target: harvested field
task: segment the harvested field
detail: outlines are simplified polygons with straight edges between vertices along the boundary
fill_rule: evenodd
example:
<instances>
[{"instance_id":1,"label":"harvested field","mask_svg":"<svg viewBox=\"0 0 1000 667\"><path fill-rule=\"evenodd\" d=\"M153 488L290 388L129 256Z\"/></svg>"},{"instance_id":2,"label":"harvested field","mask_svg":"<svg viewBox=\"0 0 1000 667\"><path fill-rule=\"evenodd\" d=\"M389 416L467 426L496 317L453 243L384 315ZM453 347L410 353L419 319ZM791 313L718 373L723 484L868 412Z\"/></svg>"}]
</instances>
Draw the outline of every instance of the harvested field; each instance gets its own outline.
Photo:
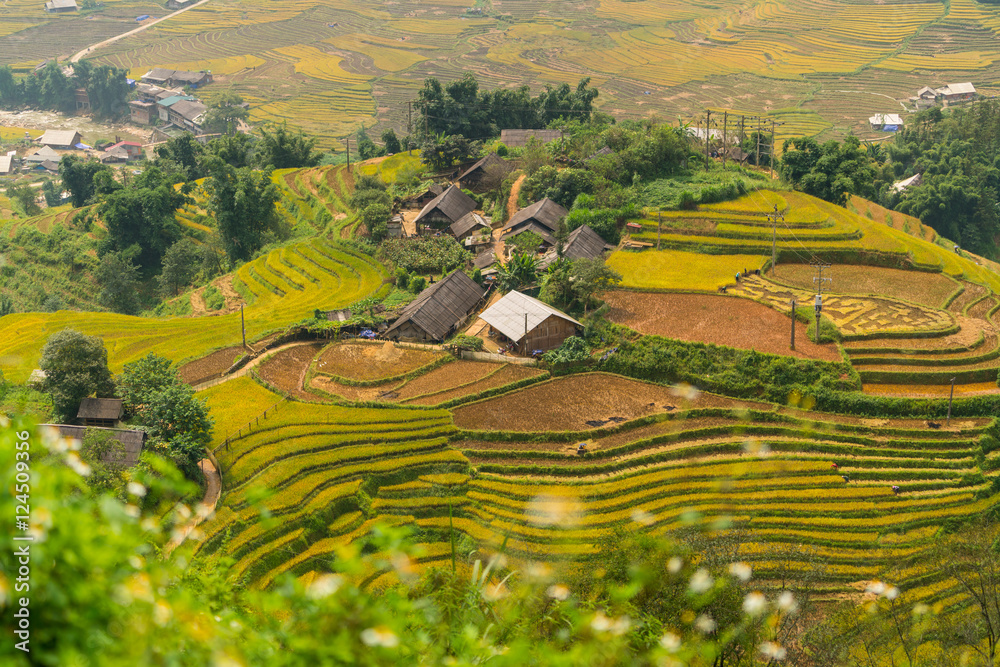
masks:
<instances>
[{"instance_id":1,"label":"harvested field","mask_svg":"<svg viewBox=\"0 0 1000 667\"><path fill-rule=\"evenodd\" d=\"M611 307L606 317L611 321L628 326L642 333L758 351L826 361L841 361L835 345L818 345L809 341L806 336L807 324L796 323L796 351L789 350L790 318L762 304L735 297L692 294L645 293L625 291L613 291L605 294L604 298Z\"/></svg>"},{"instance_id":2,"label":"harvested field","mask_svg":"<svg viewBox=\"0 0 1000 667\"><path fill-rule=\"evenodd\" d=\"M301 400L312 401L318 401L319 397L303 390L303 380L310 364L323 347L323 343L312 343L284 349L274 354L260 364L257 372L262 379L273 386Z\"/></svg>"},{"instance_id":3,"label":"harvested field","mask_svg":"<svg viewBox=\"0 0 1000 667\"><path fill-rule=\"evenodd\" d=\"M197 360L186 363L177 370L182 381L190 385L194 385L220 377L224 372L230 368L238 357L246 352L240 345L221 349Z\"/></svg>"},{"instance_id":4,"label":"harvested field","mask_svg":"<svg viewBox=\"0 0 1000 667\"><path fill-rule=\"evenodd\" d=\"M886 396L922 398L944 398L949 396L950 390L950 384L932 385L869 384L865 384L862 391L867 394ZM984 382L960 385L956 384L954 388L955 396L970 396L991 394L1000 392L1000 387L994 382Z\"/></svg>"},{"instance_id":5,"label":"harvested field","mask_svg":"<svg viewBox=\"0 0 1000 667\"><path fill-rule=\"evenodd\" d=\"M310 386L332 395L346 400L359 402L380 400L380 395L391 390L391 385L371 386L361 387L341 384L326 376L316 375L310 381Z\"/></svg>"},{"instance_id":6,"label":"harvested field","mask_svg":"<svg viewBox=\"0 0 1000 667\"><path fill-rule=\"evenodd\" d=\"M989 294L989 290L984 286L963 281L964 291L948 306L948 310L957 314L962 314L969 305Z\"/></svg>"},{"instance_id":7,"label":"harvested field","mask_svg":"<svg viewBox=\"0 0 1000 667\"><path fill-rule=\"evenodd\" d=\"M884 267L836 264L825 273L833 280L824 288L830 292L843 294L874 295L895 298L936 308L942 307L946 299L959 288L959 284L944 274L912 271ZM777 267L775 280L803 289L814 290L816 271L812 266L801 264L784 264Z\"/></svg>"},{"instance_id":8,"label":"harvested field","mask_svg":"<svg viewBox=\"0 0 1000 667\"><path fill-rule=\"evenodd\" d=\"M651 414L675 409L715 407L772 409L772 405L724 398L701 392L693 400L680 396L674 388L642 382L606 373L590 373L557 379L455 409L454 418L456 426L463 429L531 432L542 431L579 431L606 426Z\"/></svg>"},{"instance_id":9,"label":"harvested field","mask_svg":"<svg viewBox=\"0 0 1000 667\"><path fill-rule=\"evenodd\" d=\"M984 321L961 316L955 316L956 322L961 328L958 332L944 336L939 336L923 338L910 338L903 340L896 338L876 338L843 342L842 345L850 354L851 350L870 348L897 348L904 347L915 350L930 350L962 348L974 345L983 335Z\"/></svg>"},{"instance_id":10,"label":"harvested field","mask_svg":"<svg viewBox=\"0 0 1000 667\"><path fill-rule=\"evenodd\" d=\"M448 363L425 374L411 380L393 391L399 395L391 399L402 401L447 389L451 389L480 379L498 369L499 364L486 362L466 361L461 360Z\"/></svg>"},{"instance_id":11,"label":"harvested field","mask_svg":"<svg viewBox=\"0 0 1000 667\"><path fill-rule=\"evenodd\" d=\"M369 382L405 374L442 357L444 353L427 350L419 350L399 347L387 341L383 344L335 343L327 347L320 356L316 366L318 372L359 381Z\"/></svg>"},{"instance_id":12,"label":"harvested field","mask_svg":"<svg viewBox=\"0 0 1000 667\"><path fill-rule=\"evenodd\" d=\"M545 371L537 368L512 364L508 364L489 376L468 386L460 387L407 401L408 404L419 405L437 405L458 398L475 394L543 374Z\"/></svg>"}]
</instances>

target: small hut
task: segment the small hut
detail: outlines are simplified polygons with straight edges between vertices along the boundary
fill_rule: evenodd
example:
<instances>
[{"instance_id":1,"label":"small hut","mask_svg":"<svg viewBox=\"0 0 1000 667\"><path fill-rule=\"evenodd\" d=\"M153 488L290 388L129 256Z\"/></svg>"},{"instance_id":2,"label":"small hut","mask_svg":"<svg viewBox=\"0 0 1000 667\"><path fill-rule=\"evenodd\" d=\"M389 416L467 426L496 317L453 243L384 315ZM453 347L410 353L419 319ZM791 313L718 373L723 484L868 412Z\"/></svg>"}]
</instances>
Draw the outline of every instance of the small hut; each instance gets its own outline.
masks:
<instances>
[{"instance_id":1,"label":"small hut","mask_svg":"<svg viewBox=\"0 0 1000 667\"><path fill-rule=\"evenodd\" d=\"M422 291L419 296L402 310L399 317L385 332L385 337L393 340L442 341L464 322L483 297L484 289L461 270L457 270L447 277Z\"/></svg>"},{"instance_id":2,"label":"small hut","mask_svg":"<svg viewBox=\"0 0 1000 667\"><path fill-rule=\"evenodd\" d=\"M441 194L428 203L415 218L415 222L418 226L423 225L428 225L436 227L449 226L457 222L464 216L476 208L476 202L454 185L451 185Z\"/></svg>"},{"instance_id":3,"label":"small hut","mask_svg":"<svg viewBox=\"0 0 1000 667\"><path fill-rule=\"evenodd\" d=\"M480 318L490 325L492 332L501 334L516 345L518 353L528 355L537 350L546 351L559 347L565 339L578 333L582 326L579 322L549 305L519 292L511 291L481 314Z\"/></svg>"}]
</instances>

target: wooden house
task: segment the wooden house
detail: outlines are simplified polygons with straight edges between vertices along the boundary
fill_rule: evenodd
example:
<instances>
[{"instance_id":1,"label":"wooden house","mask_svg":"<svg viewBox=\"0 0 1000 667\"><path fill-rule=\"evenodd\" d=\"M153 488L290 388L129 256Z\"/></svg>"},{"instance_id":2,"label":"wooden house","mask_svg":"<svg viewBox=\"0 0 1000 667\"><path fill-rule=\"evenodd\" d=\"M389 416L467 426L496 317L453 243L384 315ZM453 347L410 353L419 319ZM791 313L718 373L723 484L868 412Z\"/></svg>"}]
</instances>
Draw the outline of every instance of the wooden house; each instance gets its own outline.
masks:
<instances>
[{"instance_id":1,"label":"wooden house","mask_svg":"<svg viewBox=\"0 0 1000 667\"><path fill-rule=\"evenodd\" d=\"M146 432L138 429L128 429L93 427L66 425L49 425L57 428L61 437L70 439L82 444L88 432L96 431L108 433L115 440L119 443L120 447L112 447L102 454L101 458L104 463L116 468L128 468L137 464L146 439Z\"/></svg>"},{"instance_id":2,"label":"wooden house","mask_svg":"<svg viewBox=\"0 0 1000 667\"><path fill-rule=\"evenodd\" d=\"M13 173L14 169L13 160L13 156L9 155L0 155L0 174L5 176Z\"/></svg>"},{"instance_id":3,"label":"wooden house","mask_svg":"<svg viewBox=\"0 0 1000 667\"><path fill-rule=\"evenodd\" d=\"M394 340L427 341L442 341L464 323L483 297L484 289L462 271L457 270L445 278L422 291L419 296L402 310L399 317L385 332L384 337Z\"/></svg>"},{"instance_id":4,"label":"wooden house","mask_svg":"<svg viewBox=\"0 0 1000 667\"><path fill-rule=\"evenodd\" d=\"M439 184L432 184L422 193L409 200L409 203L418 207L422 208L444 192L445 187Z\"/></svg>"},{"instance_id":5,"label":"wooden house","mask_svg":"<svg viewBox=\"0 0 1000 667\"><path fill-rule=\"evenodd\" d=\"M490 224L481 216L474 212L470 211L449 227L450 232L454 235L457 240L462 241L474 236L480 236L484 234L489 234L491 230Z\"/></svg>"},{"instance_id":6,"label":"wooden house","mask_svg":"<svg viewBox=\"0 0 1000 667\"><path fill-rule=\"evenodd\" d=\"M457 222L467 214L476 209L476 202L454 185L451 185L439 195L425 205L415 219L416 225L427 225L435 227L449 226Z\"/></svg>"},{"instance_id":7,"label":"wooden house","mask_svg":"<svg viewBox=\"0 0 1000 667\"><path fill-rule=\"evenodd\" d=\"M55 149L60 149L69 150L75 148L77 144L81 143L82 138L79 132L71 130L48 130L36 140L40 144Z\"/></svg>"},{"instance_id":8,"label":"wooden house","mask_svg":"<svg viewBox=\"0 0 1000 667\"><path fill-rule=\"evenodd\" d=\"M91 426L113 428L117 426L123 414L122 399L112 398L84 398L80 405L76 419L84 426Z\"/></svg>"},{"instance_id":9,"label":"wooden house","mask_svg":"<svg viewBox=\"0 0 1000 667\"><path fill-rule=\"evenodd\" d=\"M587 225L583 225L571 232L563 246L562 256L568 260L587 259L597 259L603 257L604 253L614 248ZM557 258L557 249L553 246L539 262L539 269L544 269Z\"/></svg>"},{"instance_id":10,"label":"wooden house","mask_svg":"<svg viewBox=\"0 0 1000 667\"><path fill-rule=\"evenodd\" d=\"M579 322L549 305L519 292L511 291L480 315L480 318L489 324L493 333L497 333L514 343L519 354L529 355L537 350L546 351L559 347L565 339L578 333L583 328Z\"/></svg>"},{"instance_id":11,"label":"wooden house","mask_svg":"<svg viewBox=\"0 0 1000 667\"><path fill-rule=\"evenodd\" d=\"M78 6L75 0L50 0L44 3L45 11L51 13L63 13L67 12L78 11Z\"/></svg>"},{"instance_id":12,"label":"wooden house","mask_svg":"<svg viewBox=\"0 0 1000 667\"><path fill-rule=\"evenodd\" d=\"M476 192L485 187L487 188L500 183L504 177L512 171L512 166L506 161L495 153L490 153L458 176L460 187Z\"/></svg>"},{"instance_id":13,"label":"wooden house","mask_svg":"<svg viewBox=\"0 0 1000 667\"><path fill-rule=\"evenodd\" d=\"M976 96L977 92L974 86L971 82L964 82L966 83L948 84L937 90L938 95L947 103L953 103L973 100Z\"/></svg>"},{"instance_id":14,"label":"wooden house","mask_svg":"<svg viewBox=\"0 0 1000 667\"><path fill-rule=\"evenodd\" d=\"M501 238L506 241L524 231L531 231L541 236L545 247L556 245L555 235L558 229L558 222L568 214L567 210L549 198L545 198L515 213L502 229Z\"/></svg>"},{"instance_id":15,"label":"wooden house","mask_svg":"<svg viewBox=\"0 0 1000 667\"><path fill-rule=\"evenodd\" d=\"M24 158L24 162L38 164L47 161L53 161L57 163L61 160L61 155L53 149L47 146L46 145Z\"/></svg>"}]
</instances>

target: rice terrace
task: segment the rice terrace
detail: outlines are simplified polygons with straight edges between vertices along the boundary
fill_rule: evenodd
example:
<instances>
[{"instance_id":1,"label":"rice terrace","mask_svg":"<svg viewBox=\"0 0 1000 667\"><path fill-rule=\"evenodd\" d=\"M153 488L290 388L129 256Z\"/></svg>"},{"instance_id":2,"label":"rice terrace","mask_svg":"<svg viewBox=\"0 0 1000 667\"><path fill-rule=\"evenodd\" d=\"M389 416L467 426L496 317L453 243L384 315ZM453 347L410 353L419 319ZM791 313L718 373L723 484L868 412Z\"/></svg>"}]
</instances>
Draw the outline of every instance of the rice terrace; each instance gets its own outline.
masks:
<instances>
[{"instance_id":1,"label":"rice terrace","mask_svg":"<svg viewBox=\"0 0 1000 667\"><path fill-rule=\"evenodd\" d=\"M2 664L267 664L864 665L994 665L1000 663L1000 299L1000 36L1000 4L980 0L711 3L665 0L376 2L223 0L9 1L0 4L0 109L21 124L0 128L0 420L5 533L33 549L29 566L0 549L0 610L31 609L32 656L15 642L0 646ZM36 109L94 122L86 131L31 127ZM31 574L30 605L11 592L23 565ZM122 97L112 114L99 111L107 89ZM21 640L27 621L2 622Z\"/></svg>"}]
</instances>

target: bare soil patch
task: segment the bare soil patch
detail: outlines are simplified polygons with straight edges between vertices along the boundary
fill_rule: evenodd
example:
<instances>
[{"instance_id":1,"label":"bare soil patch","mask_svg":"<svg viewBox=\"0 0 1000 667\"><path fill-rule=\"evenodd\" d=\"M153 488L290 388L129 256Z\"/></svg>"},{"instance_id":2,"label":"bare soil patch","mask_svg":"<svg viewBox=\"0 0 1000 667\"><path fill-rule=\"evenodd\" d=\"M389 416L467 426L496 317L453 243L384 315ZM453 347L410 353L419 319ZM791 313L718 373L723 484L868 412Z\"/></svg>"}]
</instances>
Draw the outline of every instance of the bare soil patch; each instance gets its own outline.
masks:
<instances>
[{"instance_id":1,"label":"bare soil patch","mask_svg":"<svg viewBox=\"0 0 1000 667\"><path fill-rule=\"evenodd\" d=\"M238 357L246 352L239 346L234 346L221 349L206 356L183 365L177 370L182 381L190 385L194 385L220 377L225 371L229 369Z\"/></svg>"},{"instance_id":2,"label":"bare soil patch","mask_svg":"<svg viewBox=\"0 0 1000 667\"><path fill-rule=\"evenodd\" d=\"M840 294L869 295L894 298L940 309L946 299L960 287L954 280L942 274L863 265L836 265L824 272L824 277L829 277L833 280L825 286L824 291ZM814 278L817 272L812 266L801 264L786 264L777 266L776 280L804 289L815 290Z\"/></svg>"},{"instance_id":3,"label":"bare soil patch","mask_svg":"<svg viewBox=\"0 0 1000 667\"><path fill-rule=\"evenodd\" d=\"M539 375L545 372L537 368L510 364L484 379L465 387L461 387L408 401L408 403L416 405L435 405L461 397L475 394Z\"/></svg>"},{"instance_id":4,"label":"bare soil patch","mask_svg":"<svg viewBox=\"0 0 1000 667\"><path fill-rule=\"evenodd\" d=\"M950 384L936 385L909 385L887 384L865 384L862 391L867 394L900 397L927 398L948 398L950 391ZM956 384L954 388L955 396L970 396L1000 393L1000 389L995 382L983 382L985 383Z\"/></svg>"},{"instance_id":5,"label":"bare soil patch","mask_svg":"<svg viewBox=\"0 0 1000 667\"><path fill-rule=\"evenodd\" d=\"M303 386L304 377L312 360L323 348L323 343L313 343L287 348L274 354L258 366L258 373L262 379L281 390L299 399L309 401L318 401L317 395L304 391Z\"/></svg>"},{"instance_id":6,"label":"bare soil patch","mask_svg":"<svg viewBox=\"0 0 1000 667\"><path fill-rule=\"evenodd\" d=\"M790 318L762 304L735 297L693 294L648 293L624 291L614 291L603 294L611 308L607 314L608 320L628 326L642 333L776 354L828 361L839 361L840 357L834 345L818 345L809 341L806 336L807 325L796 322L796 351L789 350Z\"/></svg>"},{"instance_id":7,"label":"bare soil patch","mask_svg":"<svg viewBox=\"0 0 1000 667\"><path fill-rule=\"evenodd\" d=\"M457 427L467 429L534 432L541 431L579 431L608 426L651 414L678 409L716 407L772 409L772 405L724 398L702 392L686 398L673 388L646 383L606 373L594 373L567 377L531 386L521 390L454 409L454 420Z\"/></svg>"},{"instance_id":8,"label":"bare soil patch","mask_svg":"<svg viewBox=\"0 0 1000 667\"><path fill-rule=\"evenodd\" d=\"M336 343L329 346L323 351L317 363L317 371L358 381L375 381L408 373L441 357L444 353L427 350L417 350L398 347L388 341L383 344L368 344Z\"/></svg>"}]
</instances>

